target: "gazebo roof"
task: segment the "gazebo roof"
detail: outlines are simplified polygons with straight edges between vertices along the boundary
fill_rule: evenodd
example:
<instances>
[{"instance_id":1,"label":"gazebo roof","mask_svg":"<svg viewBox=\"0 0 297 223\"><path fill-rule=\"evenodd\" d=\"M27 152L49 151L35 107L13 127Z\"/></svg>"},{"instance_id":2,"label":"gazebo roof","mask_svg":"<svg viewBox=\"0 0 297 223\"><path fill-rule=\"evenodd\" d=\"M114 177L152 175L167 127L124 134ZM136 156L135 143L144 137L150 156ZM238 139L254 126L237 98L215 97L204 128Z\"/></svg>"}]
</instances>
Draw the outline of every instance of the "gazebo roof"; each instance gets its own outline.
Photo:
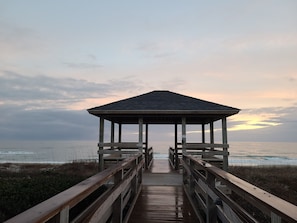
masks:
<instances>
[{"instance_id":1,"label":"gazebo roof","mask_svg":"<svg viewBox=\"0 0 297 223\"><path fill-rule=\"evenodd\" d=\"M239 109L203 100L183 95L168 91L153 91L148 93L100 106L88 109L88 112L93 115L107 119L116 123L130 124L134 124L138 123L138 118L142 117L144 123L151 124L177 124L181 123L181 118L186 116L186 122L190 124L206 124L238 113Z\"/></svg>"}]
</instances>

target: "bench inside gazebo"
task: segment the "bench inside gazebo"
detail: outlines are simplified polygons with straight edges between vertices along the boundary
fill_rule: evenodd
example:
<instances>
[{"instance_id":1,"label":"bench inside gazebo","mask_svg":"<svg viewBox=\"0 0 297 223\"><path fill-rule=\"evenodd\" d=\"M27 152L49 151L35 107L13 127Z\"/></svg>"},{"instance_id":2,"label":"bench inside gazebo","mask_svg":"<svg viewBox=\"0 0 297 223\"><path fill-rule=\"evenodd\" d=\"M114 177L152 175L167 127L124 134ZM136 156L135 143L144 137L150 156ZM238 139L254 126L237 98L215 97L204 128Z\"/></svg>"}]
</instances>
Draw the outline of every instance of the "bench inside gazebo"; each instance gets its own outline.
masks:
<instances>
[{"instance_id":1,"label":"bench inside gazebo","mask_svg":"<svg viewBox=\"0 0 297 223\"><path fill-rule=\"evenodd\" d=\"M239 109L207 101L191 97L168 91L153 91L148 93L96 107L87 110L89 113L100 118L98 151L99 159L99 170L105 169L104 163L123 159L131 154L140 153L144 153L145 157L145 165L147 169L150 166L152 158L152 148L148 148L148 131L149 125L159 124L166 125L175 125L174 139L175 143L169 151L169 156L171 163L175 169L179 169L179 157L183 154L189 154L197 156L206 161L219 166L225 170L228 168L228 152L227 129L227 117L238 113ZM138 125L138 141L132 142L122 142L122 126L126 124L130 124ZM197 142L187 142L187 125L196 125L201 127L197 134L202 134L197 138ZM105 121L110 121L110 142L104 142ZM215 132L221 132L221 142L215 142ZM118 125L118 138L115 142L115 125ZM215 122L221 122L220 128L215 130L214 125ZM177 130L181 127L181 131Z\"/></svg>"}]
</instances>

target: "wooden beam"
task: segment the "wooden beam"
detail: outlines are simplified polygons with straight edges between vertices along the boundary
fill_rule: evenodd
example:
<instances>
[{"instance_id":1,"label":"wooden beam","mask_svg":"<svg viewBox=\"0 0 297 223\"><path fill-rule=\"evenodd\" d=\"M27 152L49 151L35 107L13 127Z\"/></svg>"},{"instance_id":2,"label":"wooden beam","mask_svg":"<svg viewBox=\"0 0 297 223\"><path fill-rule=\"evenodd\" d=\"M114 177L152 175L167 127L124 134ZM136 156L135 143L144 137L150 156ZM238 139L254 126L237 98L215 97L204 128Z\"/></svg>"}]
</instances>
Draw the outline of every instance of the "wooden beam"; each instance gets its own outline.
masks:
<instances>
[{"instance_id":1,"label":"wooden beam","mask_svg":"<svg viewBox=\"0 0 297 223\"><path fill-rule=\"evenodd\" d=\"M118 136L118 142L120 143L122 140L122 124L118 124L118 129L119 127L118 131L119 129Z\"/></svg>"},{"instance_id":2,"label":"wooden beam","mask_svg":"<svg viewBox=\"0 0 297 223\"><path fill-rule=\"evenodd\" d=\"M143 145L142 147L143 143L143 118L139 118L138 120L139 128L139 152L142 153Z\"/></svg>"},{"instance_id":3,"label":"wooden beam","mask_svg":"<svg viewBox=\"0 0 297 223\"><path fill-rule=\"evenodd\" d=\"M104 142L104 118L102 117L100 117L99 132L99 141L98 145L99 145L99 151L103 150L103 147L99 144L103 144ZM99 153L98 155L99 157L99 171L103 171L104 168L104 164L103 155Z\"/></svg>"},{"instance_id":4,"label":"wooden beam","mask_svg":"<svg viewBox=\"0 0 297 223\"><path fill-rule=\"evenodd\" d=\"M182 150L183 154L186 154L186 118L184 117L182 117Z\"/></svg>"},{"instance_id":5,"label":"wooden beam","mask_svg":"<svg viewBox=\"0 0 297 223\"><path fill-rule=\"evenodd\" d=\"M210 143L213 144L214 144L214 124L212 121L210 124Z\"/></svg>"},{"instance_id":6,"label":"wooden beam","mask_svg":"<svg viewBox=\"0 0 297 223\"><path fill-rule=\"evenodd\" d=\"M137 148L142 147L143 143L142 144L138 142L122 142L120 143L99 143L98 145L101 147L110 147L125 148L129 149L130 148Z\"/></svg>"},{"instance_id":7,"label":"wooden beam","mask_svg":"<svg viewBox=\"0 0 297 223\"><path fill-rule=\"evenodd\" d=\"M229 146L228 144L224 144L212 143L186 143L186 148L188 149L192 149L199 148L197 149L210 148L228 148Z\"/></svg>"},{"instance_id":8,"label":"wooden beam","mask_svg":"<svg viewBox=\"0 0 297 223\"><path fill-rule=\"evenodd\" d=\"M174 141L175 140L174 155L174 160L175 158L174 162L175 166L175 170L178 170L179 164L178 149L178 141L177 143L178 139L177 137L178 131L177 127L178 128L177 124L175 124L175 137Z\"/></svg>"},{"instance_id":9,"label":"wooden beam","mask_svg":"<svg viewBox=\"0 0 297 223\"><path fill-rule=\"evenodd\" d=\"M149 164L149 160L148 145L148 124L146 124L145 127L145 168L148 169L149 167L148 168Z\"/></svg>"},{"instance_id":10,"label":"wooden beam","mask_svg":"<svg viewBox=\"0 0 297 223\"><path fill-rule=\"evenodd\" d=\"M111 122L111 129L110 138L111 136L110 141L112 143L114 143L115 130L115 126L114 122Z\"/></svg>"},{"instance_id":11,"label":"wooden beam","mask_svg":"<svg viewBox=\"0 0 297 223\"><path fill-rule=\"evenodd\" d=\"M223 144L227 144L228 143L227 138L227 124L226 117L222 119L222 140ZM223 157L223 168L226 172L228 169L228 155L225 155ZM226 153L227 154L228 154L228 147L223 147L223 149Z\"/></svg>"},{"instance_id":12,"label":"wooden beam","mask_svg":"<svg viewBox=\"0 0 297 223\"><path fill-rule=\"evenodd\" d=\"M201 128L202 126L202 143L205 143L205 124L202 124Z\"/></svg>"}]
</instances>

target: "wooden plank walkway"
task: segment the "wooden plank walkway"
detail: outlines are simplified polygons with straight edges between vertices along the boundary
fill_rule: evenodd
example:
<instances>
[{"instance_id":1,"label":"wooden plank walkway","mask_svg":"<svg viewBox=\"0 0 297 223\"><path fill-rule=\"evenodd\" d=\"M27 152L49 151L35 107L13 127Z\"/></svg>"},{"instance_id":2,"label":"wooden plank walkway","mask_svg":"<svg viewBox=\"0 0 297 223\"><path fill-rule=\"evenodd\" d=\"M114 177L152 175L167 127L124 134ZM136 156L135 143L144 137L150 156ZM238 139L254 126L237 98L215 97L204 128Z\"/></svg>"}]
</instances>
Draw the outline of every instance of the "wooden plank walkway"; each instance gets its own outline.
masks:
<instances>
[{"instance_id":1,"label":"wooden plank walkway","mask_svg":"<svg viewBox=\"0 0 297 223\"><path fill-rule=\"evenodd\" d=\"M136 223L140 222L145 223L152 223L156 222L160 223L171 222L184 222L186 223L199 222L187 198L182 186L182 174L175 171L170 167L168 160L154 160L151 168L144 173L142 190L130 217L129 223Z\"/></svg>"}]
</instances>

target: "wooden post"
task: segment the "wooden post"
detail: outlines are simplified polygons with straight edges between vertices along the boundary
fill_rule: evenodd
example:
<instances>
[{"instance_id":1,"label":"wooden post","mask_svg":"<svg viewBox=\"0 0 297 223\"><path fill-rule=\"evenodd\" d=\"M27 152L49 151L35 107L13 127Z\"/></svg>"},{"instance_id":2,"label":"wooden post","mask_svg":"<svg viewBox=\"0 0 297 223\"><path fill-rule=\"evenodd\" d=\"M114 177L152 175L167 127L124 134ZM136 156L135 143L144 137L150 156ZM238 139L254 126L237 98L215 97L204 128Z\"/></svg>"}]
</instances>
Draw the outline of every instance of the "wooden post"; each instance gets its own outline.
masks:
<instances>
[{"instance_id":1,"label":"wooden post","mask_svg":"<svg viewBox=\"0 0 297 223\"><path fill-rule=\"evenodd\" d=\"M99 150L98 152L102 151L103 150L104 136L104 118L102 117L100 117L99 134ZM104 169L104 165L103 154L101 154L99 153L99 171L102 171Z\"/></svg>"},{"instance_id":2,"label":"wooden post","mask_svg":"<svg viewBox=\"0 0 297 223\"><path fill-rule=\"evenodd\" d=\"M210 122L210 143L213 144L214 144L214 123L212 122ZM211 147L211 151L212 150L215 148Z\"/></svg>"},{"instance_id":3,"label":"wooden post","mask_svg":"<svg viewBox=\"0 0 297 223\"><path fill-rule=\"evenodd\" d=\"M148 145L148 124L146 124L145 127L145 168L148 169L149 164L149 160Z\"/></svg>"},{"instance_id":4,"label":"wooden post","mask_svg":"<svg viewBox=\"0 0 297 223\"><path fill-rule=\"evenodd\" d=\"M182 117L182 152L184 156L186 153L186 118L184 117Z\"/></svg>"},{"instance_id":5,"label":"wooden post","mask_svg":"<svg viewBox=\"0 0 297 223\"><path fill-rule=\"evenodd\" d=\"M139 143L138 147L139 149L139 153L143 154L141 153L143 153L142 149L143 151L143 118L139 118L138 120L139 124L139 138L138 143Z\"/></svg>"},{"instance_id":6,"label":"wooden post","mask_svg":"<svg viewBox=\"0 0 297 223\"><path fill-rule=\"evenodd\" d=\"M69 221L69 206L66 206L60 213L60 221L58 222L63 223L68 223Z\"/></svg>"},{"instance_id":7,"label":"wooden post","mask_svg":"<svg viewBox=\"0 0 297 223\"><path fill-rule=\"evenodd\" d=\"M228 144L227 137L227 123L226 118L225 116L222 120L222 142L225 146L226 145ZM224 154L223 157L223 170L227 171L228 169L228 147L226 146L227 147L223 147Z\"/></svg>"},{"instance_id":8,"label":"wooden post","mask_svg":"<svg viewBox=\"0 0 297 223\"><path fill-rule=\"evenodd\" d=\"M112 143L114 143L114 134L115 136L114 132L115 134L115 130L114 126L115 128L114 122L111 122L111 133L110 138L111 136L110 141ZM111 149L114 149L113 145L112 147L111 145Z\"/></svg>"},{"instance_id":9,"label":"wooden post","mask_svg":"<svg viewBox=\"0 0 297 223\"><path fill-rule=\"evenodd\" d=\"M205 124L202 124L202 143L205 143Z\"/></svg>"},{"instance_id":10,"label":"wooden post","mask_svg":"<svg viewBox=\"0 0 297 223\"><path fill-rule=\"evenodd\" d=\"M119 123L118 126L119 129L117 130L119 131L118 134L118 142L121 143L122 139L122 124Z\"/></svg>"},{"instance_id":11,"label":"wooden post","mask_svg":"<svg viewBox=\"0 0 297 223\"><path fill-rule=\"evenodd\" d=\"M121 192L120 194L115 201L112 206L113 208L112 222L115 222L122 223L123 217L123 195ZM122 170L116 173L114 177L114 184L117 185L115 186L120 185L120 183L123 179L123 168Z\"/></svg>"},{"instance_id":12,"label":"wooden post","mask_svg":"<svg viewBox=\"0 0 297 223\"><path fill-rule=\"evenodd\" d=\"M208 193L206 201L207 210L206 213L206 222L209 223L216 223L217 221L217 215L216 206L214 202L209 193ZM207 171L207 177L206 181L209 188L210 186L210 190L213 190L215 187L215 176Z\"/></svg>"},{"instance_id":13,"label":"wooden post","mask_svg":"<svg viewBox=\"0 0 297 223\"><path fill-rule=\"evenodd\" d=\"M174 149L175 147L174 154L174 158L175 170L178 170L179 164L178 149L177 134L178 130L177 132L177 127L178 127L176 123L175 125L175 145Z\"/></svg>"}]
</instances>

